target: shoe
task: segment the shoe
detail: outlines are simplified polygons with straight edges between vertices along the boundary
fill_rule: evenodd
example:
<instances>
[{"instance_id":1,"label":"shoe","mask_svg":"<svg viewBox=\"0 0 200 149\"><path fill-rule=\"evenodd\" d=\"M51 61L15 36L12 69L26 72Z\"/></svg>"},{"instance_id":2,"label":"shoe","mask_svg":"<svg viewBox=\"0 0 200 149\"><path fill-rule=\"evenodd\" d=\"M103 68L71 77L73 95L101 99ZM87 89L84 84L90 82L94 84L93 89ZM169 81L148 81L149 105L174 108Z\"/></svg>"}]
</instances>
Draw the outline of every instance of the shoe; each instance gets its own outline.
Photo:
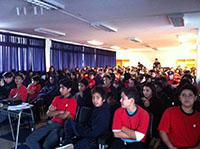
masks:
<instances>
[{"instance_id":1,"label":"shoe","mask_svg":"<svg viewBox=\"0 0 200 149\"><path fill-rule=\"evenodd\" d=\"M60 147L56 147L55 149L74 149L74 145L72 144L68 144Z\"/></svg>"}]
</instances>

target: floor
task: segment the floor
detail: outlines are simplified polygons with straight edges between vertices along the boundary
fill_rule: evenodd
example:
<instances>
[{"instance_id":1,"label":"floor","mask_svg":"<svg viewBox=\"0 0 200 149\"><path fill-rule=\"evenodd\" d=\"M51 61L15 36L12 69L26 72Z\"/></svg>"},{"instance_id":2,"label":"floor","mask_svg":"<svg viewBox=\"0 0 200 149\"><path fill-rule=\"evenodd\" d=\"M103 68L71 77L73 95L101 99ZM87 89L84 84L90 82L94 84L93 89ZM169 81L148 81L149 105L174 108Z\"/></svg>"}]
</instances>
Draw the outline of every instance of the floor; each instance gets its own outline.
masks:
<instances>
[{"instance_id":1,"label":"floor","mask_svg":"<svg viewBox=\"0 0 200 149\"><path fill-rule=\"evenodd\" d=\"M0 138L0 149L12 149L10 148L14 147L14 142L12 141L10 141ZM7 125L5 124L2 126L0 126L0 135L3 135L9 132L10 132L10 128L8 123Z\"/></svg>"}]
</instances>

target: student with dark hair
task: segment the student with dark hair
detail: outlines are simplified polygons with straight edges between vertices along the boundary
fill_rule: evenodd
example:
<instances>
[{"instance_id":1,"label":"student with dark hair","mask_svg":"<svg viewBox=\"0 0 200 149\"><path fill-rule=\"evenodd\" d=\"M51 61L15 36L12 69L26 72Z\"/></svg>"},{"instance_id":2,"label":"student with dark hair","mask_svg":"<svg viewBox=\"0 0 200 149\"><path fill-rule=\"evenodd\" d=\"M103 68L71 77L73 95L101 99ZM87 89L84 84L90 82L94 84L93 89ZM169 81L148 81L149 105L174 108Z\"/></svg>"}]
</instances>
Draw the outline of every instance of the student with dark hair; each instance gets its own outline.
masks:
<instances>
[{"instance_id":1,"label":"student with dark hair","mask_svg":"<svg viewBox=\"0 0 200 149\"><path fill-rule=\"evenodd\" d=\"M103 77L103 84L102 86L105 92L105 97L106 95L107 102L111 107L111 112L114 113L114 112L118 106L119 104L118 98L117 94L118 96L117 90L114 86L113 88L112 80L111 76L107 74L106 73Z\"/></svg>"},{"instance_id":2,"label":"student with dark hair","mask_svg":"<svg viewBox=\"0 0 200 149\"><path fill-rule=\"evenodd\" d=\"M92 100L94 107L91 116L88 121L85 125L83 125L79 123L68 120L65 123L65 144L67 144L63 146L58 148L59 149L66 149L71 148L74 146L75 149L91 149L91 145L95 142L97 138L107 132L109 128L110 118L110 110L109 106L106 102L104 89L100 87L95 87L92 91ZM71 138L75 136L79 138L79 141L73 145L69 143L74 143Z\"/></svg>"},{"instance_id":3,"label":"student with dark hair","mask_svg":"<svg viewBox=\"0 0 200 149\"><path fill-rule=\"evenodd\" d=\"M79 91L79 92L74 95L76 96L74 96L77 101L79 107L80 106L91 107L93 106L92 102L91 91L89 87L88 88L89 83L87 79L83 78L84 79L81 79L78 85Z\"/></svg>"},{"instance_id":4,"label":"student with dark hair","mask_svg":"<svg viewBox=\"0 0 200 149\"><path fill-rule=\"evenodd\" d=\"M31 80L32 80L32 83L28 85L27 89L28 91L28 95L29 101L31 101L35 99L38 95L41 89L40 81L40 77L37 75L35 76L33 76Z\"/></svg>"},{"instance_id":5,"label":"student with dark hair","mask_svg":"<svg viewBox=\"0 0 200 149\"><path fill-rule=\"evenodd\" d=\"M35 130L31 135L27 137L26 142L30 149L41 149L41 148L45 149L49 149L54 148L57 144L59 139L58 132L63 126L65 118L66 119L70 119L74 120L76 112L77 103L75 99L71 97L71 92L73 84L70 80L65 79L60 81L60 96L56 96L49 107L49 110L47 111L47 115L52 118L45 126Z\"/></svg>"},{"instance_id":6,"label":"student with dark hair","mask_svg":"<svg viewBox=\"0 0 200 149\"><path fill-rule=\"evenodd\" d=\"M17 100L21 100L23 102L27 102L27 97L28 95L27 90L25 86L23 84L24 77L22 73L17 73L15 76L15 78L16 88L11 89L9 96L9 97Z\"/></svg>"},{"instance_id":7,"label":"student with dark hair","mask_svg":"<svg viewBox=\"0 0 200 149\"><path fill-rule=\"evenodd\" d=\"M141 100L142 102L141 107L142 107L148 112L149 112L151 120L150 130L151 133L148 134L148 138L150 142L150 146L157 147L160 141L159 136L159 132L158 134L157 128L161 118L164 108L162 102L161 103L160 98L157 97L156 92L155 83L146 83L145 85L144 83L142 94Z\"/></svg>"},{"instance_id":8,"label":"student with dark hair","mask_svg":"<svg viewBox=\"0 0 200 149\"><path fill-rule=\"evenodd\" d=\"M180 106L172 107L167 109L164 113L161 120L158 128L160 132L160 136L164 144L162 145L161 145L160 149L178 149L182 148L186 149L199 149L200 147L200 113L198 112L194 109L194 105L197 100L198 95L198 91L196 87L191 84L185 84L179 89L178 93L181 104Z\"/></svg>"},{"instance_id":9,"label":"student with dark hair","mask_svg":"<svg viewBox=\"0 0 200 149\"><path fill-rule=\"evenodd\" d=\"M11 72L6 72L2 75L3 77L5 82L4 87L5 91L4 92L5 96L4 97L5 99L8 98L9 94L11 90L12 89L16 87L16 85L14 79L14 74Z\"/></svg>"},{"instance_id":10,"label":"student with dark hair","mask_svg":"<svg viewBox=\"0 0 200 149\"><path fill-rule=\"evenodd\" d=\"M121 107L116 110L114 116L112 128L112 130L114 134L115 139L114 141L111 145L111 149L144 149L143 142L144 144L149 124L149 114L143 109L135 103L139 96L137 91L132 89L124 89L121 94L121 98L120 103L121 101Z\"/></svg>"}]
</instances>

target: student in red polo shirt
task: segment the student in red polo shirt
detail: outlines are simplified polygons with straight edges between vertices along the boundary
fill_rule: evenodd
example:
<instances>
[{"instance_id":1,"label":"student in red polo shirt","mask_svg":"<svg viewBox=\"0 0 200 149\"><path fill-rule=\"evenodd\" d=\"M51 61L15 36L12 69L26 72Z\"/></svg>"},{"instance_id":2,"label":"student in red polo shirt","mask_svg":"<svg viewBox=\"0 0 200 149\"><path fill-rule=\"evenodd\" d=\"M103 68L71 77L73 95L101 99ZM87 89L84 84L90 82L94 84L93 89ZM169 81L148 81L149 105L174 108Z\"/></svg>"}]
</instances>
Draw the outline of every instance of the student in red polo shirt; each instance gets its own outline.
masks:
<instances>
[{"instance_id":1,"label":"student in red polo shirt","mask_svg":"<svg viewBox=\"0 0 200 149\"><path fill-rule=\"evenodd\" d=\"M145 141L145 137L148 129L149 123L149 114L143 109L139 106L135 104L136 100L138 100L138 93L136 90L132 89L124 89L121 94L121 98L120 103L121 101L121 107L116 110L113 121L112 130L114 134L115 139L113 143L111 145L111 149L130 149L128 148L135 149L144 149L143 144Z\"/></svg>"},{"instance_id":2,"label":"student in red polo shirt","mask_svg":"<svg viewBox=\"0 0 200 149\"><path fill-rule=\"evenodd\" d=\"M200 113L196 111L195 110L194 106L198 96L198 92L196 87L191 84L185 84L180 88L178 93L180 102L181 102L181 106L179 107L172 107L167 109L164 113L161 120L158 128L160 132L160 136L162 140L165 143L159 148L166 149L196 149L200 149Z\"/></svg>"},{"instance_id":3,"label":"student in red polo shirt","mask_svg":"<svg viewBox=\"0 0 200 149\"><path fill-rule=\"evenodd\" d=\"M28 95L26 87L23 85L24 75L21 73L19 73L15 75L15 82L17 87L12 89L11 90L9 96L11 98L13 98L17 100L22 100L22 102L26 102L27 101L27 97Z\"/></svg>"},{"instance_id":4,"label":"student in red polo shirt","mask_svg":"<svg viewBox=\"0 0 200 149\"><path fill-rule=\"evenodd\" d=\"M41 89L40 81L40 77L37 75L35 76L33 76L32 79L32 83L28 85L27 90L28 90L28 94L29 102L33 101L38 95Z\"/></svg>"},{"instance_id":5,"label":"student in red polo shirt","mask_svg":"<svg viewBox=\"0 0 200 149\"><path fill-rule=\"evenodd\" d=\"M61 95L60 96L56 96L49 107L47 114L50 117L52 117L51 121L48 122L45 126L35 130L31 135L27 137L26 142L30 149L42 149L40 148L46 149L50 149L54 148L57 144L59 139L58 132L63 126L65 118L66 119L70 119L74 120L76 112L77 104L76 100L72 97L71 93L73 84L71 80L67 79L65 79L60 81L60 91Z\"/></svg>"}]
</instances>

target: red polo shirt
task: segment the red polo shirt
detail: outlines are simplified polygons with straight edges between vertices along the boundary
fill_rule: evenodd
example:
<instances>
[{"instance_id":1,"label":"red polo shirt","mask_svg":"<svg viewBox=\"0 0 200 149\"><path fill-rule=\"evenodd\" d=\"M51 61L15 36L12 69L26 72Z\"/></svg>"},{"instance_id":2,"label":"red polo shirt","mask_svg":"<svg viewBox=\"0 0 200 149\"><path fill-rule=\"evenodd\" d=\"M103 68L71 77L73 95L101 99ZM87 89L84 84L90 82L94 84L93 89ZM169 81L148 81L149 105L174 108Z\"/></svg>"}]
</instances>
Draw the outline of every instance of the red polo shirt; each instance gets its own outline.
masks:
<instances>
[{"instance_id":1,"label":"red polo shirt","mask_svg":"<svg viewBox=\"0 0 200 149\"><path fill-rule=\"evenodd\" d=\"M27 101L27 97L28 95L26 87L23 85L18 89L19 88L15 88L11 89L10 94L10 95L8 96L13 97L18 93L21 97L22 102L26 102Z\"/></svg>"},{"instance_id":2,"label":"red polo shirt","mask_svg":"<svg viewBox=\"0 0 200 149\"><path fill-rule=\"evenodd\" d=\"M160 122L158 129L163 131L167 133L169 139L174 146L178 148L186 148L195 147L200 141L200 113L198 112L194 112L194 113L189 115L189 114L184 113L182 109L179 107L170 107L172 108L168 108L164 113Z\"/></svg>"},{"instance_id":3,"label":"red polo shirt","mask_svg":"<svg viewBox=\"0 0 200 149\"><path fill-rule=\"evenodd\" d=\"M39 84L35 84L37 85L30 84L28 87L29 91L33 91L36 93L32 94L29 94L29 97L31 100L36 98L39 93L41 89L41 85Z\"/></svg>"},{"instance_id":4,"label":"red polo shirt","mask_svg":"<svg viewBox=\"0 0 200 149\"><path fill-rule=\"evenodd\" d=\"M137 106L137 108L136 112L132 115L128 115L126 109L122 108L121 107L117 109L114 115L113 123L112 127L112 131L115 132L121 131L121 130L123 126L132 130L137 131L144 134L146 137L147 129L148 131L149 120L149 116L148 112L147 112L139 106ZM145 137L144 137L141 142L145 142ZM130 139L134 140L135 139L129 138L126 139Z\"/></svg>"},{"instance_id":5,"label":"red polo shirt","mask_svg":"<svg viewBox=\"0 0 200 149\"><path fill-rule=\"evenodd\" d=\"M71 115L73 120L74 120L76 113L77 103L76 99L72 98L61 98L60 96L56 96L52 102L52 105L55 106L58 111L66 111L70 112ZM64 124L64 120L60 118L56 117L53 117L52 120L54 122L59 123L63 125Z\"/></svg>"}]
</instances>

